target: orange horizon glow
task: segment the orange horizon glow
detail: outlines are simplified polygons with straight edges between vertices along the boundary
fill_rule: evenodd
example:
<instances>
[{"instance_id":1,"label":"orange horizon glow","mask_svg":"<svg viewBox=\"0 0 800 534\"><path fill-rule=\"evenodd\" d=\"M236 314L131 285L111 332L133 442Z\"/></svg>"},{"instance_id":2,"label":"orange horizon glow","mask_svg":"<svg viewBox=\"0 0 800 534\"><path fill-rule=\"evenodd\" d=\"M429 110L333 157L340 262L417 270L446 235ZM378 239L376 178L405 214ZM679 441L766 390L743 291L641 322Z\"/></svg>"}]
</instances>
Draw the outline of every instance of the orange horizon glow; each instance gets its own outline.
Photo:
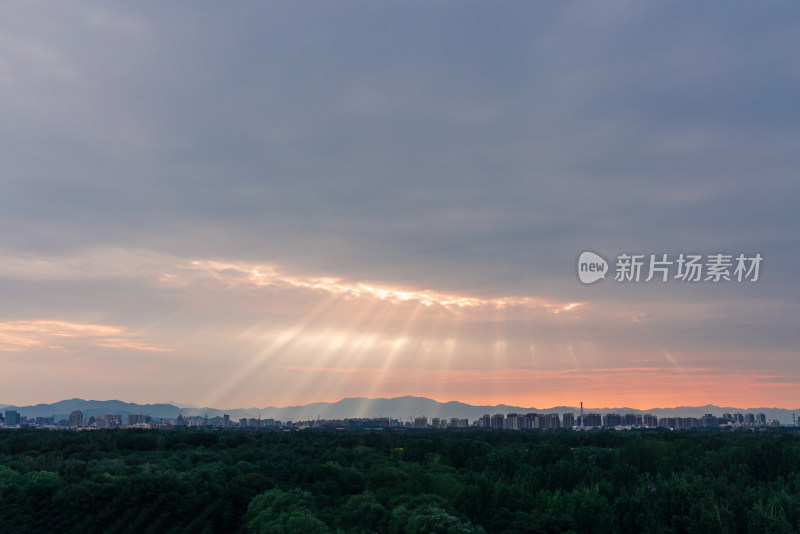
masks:
<instances>
[{"instance_id":1,"label":"orange horizon glow","mask_svg":"<svg viewBox=\"0 0 800 534\"><path fill-rule=\"evenodd\" d=\"M570 407L577 406L582 402L589 409L628 408L640 410L712 405L742 409L765 408L795 409L796 393L792 383L776 385L763 380L772 380L780 377L733 374L720 374L710 369L641 368L544 370L512 369L491 371L467 370L394 369L384 384L385 394L376 397L360 394L358 385L370 381L379 369L318 369L289 367L283 370L303 373L314 372L334 373L345 376L343 382L351 386L350 393L343 397L333 397L288 403L283 406L307 404L311 402L336 402L343 398L362 397L367 398L426 397L443 403L454 401L479 406L505 405L526 408L546 409L563 406ZM480 393L480 384L489 382L502 383L503 394ZM441 395L431 395L424 384L431 382L445 382L449 385ZM748 388L753 394L741 396L742 388ZM407 386L415 381L422 384L416 388ZM775 402L763 403L765 397L772 397ZM529 390L531 385L539 389L537 393Z\"/></svg>"}]
</instances>

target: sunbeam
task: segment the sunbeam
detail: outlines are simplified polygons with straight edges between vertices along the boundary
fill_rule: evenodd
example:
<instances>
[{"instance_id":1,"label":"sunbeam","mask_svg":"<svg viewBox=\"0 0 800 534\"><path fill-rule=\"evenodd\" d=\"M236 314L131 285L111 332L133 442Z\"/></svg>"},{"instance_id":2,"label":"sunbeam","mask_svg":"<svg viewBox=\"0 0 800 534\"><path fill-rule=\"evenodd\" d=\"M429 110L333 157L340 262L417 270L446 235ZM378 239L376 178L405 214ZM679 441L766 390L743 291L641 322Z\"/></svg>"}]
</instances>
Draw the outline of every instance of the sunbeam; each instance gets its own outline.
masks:
<instances>
[{"instance_id":1,"label":"sunbeam","mask_svg":"<svg viewBox=\"0 0 800 534\"><path fill-rule=\"evenodd\" d=\"M259 350L253 350L254 345L264 342L263 337L270 334L256 334L251 341L239 350L240 353L251 354L239 368L231 371L217 389L210 392L205 401L209 405L213 405L240 384L258 368L266 364L269 359L282 349L297 339L313 321L336 303L339 299L340 295L332 295L322 302L290 329L284 331L270 342L267 347L263 347ZM258 327L251 327L248 332L254 332Z\"/></svg>"},{"instance_id":2,"label":"sunbeam","mask_svg":"<svg viewBox=\"0 0 800 534\"><path fill-rule=\"evenodd\" d=\"M397 356L403 349L407 347L410 332L414 325L417 318L422 310L422 306L414 306L398 335L391 344L391 347L378 371L370 389L368 391L368 396L372 397L377 395L379 390L382 386L387 373L394 367L394 363Z\"/></svg>"}]
</instances>

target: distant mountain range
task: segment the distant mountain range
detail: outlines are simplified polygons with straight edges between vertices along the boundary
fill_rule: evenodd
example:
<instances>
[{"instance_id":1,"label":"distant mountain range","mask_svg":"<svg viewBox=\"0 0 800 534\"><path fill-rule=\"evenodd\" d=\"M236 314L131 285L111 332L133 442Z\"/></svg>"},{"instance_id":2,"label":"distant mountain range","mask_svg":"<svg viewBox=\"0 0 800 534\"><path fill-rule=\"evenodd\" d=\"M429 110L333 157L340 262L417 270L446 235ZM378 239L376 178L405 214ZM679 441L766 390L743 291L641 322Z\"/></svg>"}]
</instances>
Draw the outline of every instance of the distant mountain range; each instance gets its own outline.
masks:
<instances>
[{"instance_id":1,"label":"distant mountain range","mask_svg":"<svg viewBox=\"0 0 800 534\"><path fill-rule=\"evenodd\" d=\"M153 404L128 403L117 400L100 401L75 398L54 403L29 406L0 405L1 410L16 409L20 414L30 418L40 416L55 416L56 420L67 418L72 411L79 410L86 416L102 416L108 414L140 414L158 418L176 418L180 413L185 417L200 416L217 417L227 413L234 421L243 418L255 418L300 421L320 418L325 419L364 418L383 416L407 421L412 417L467 418L471 422L485 414L504 413L578 413L578 407L559 406L546 409L503 405L479 406L453 401L444 403L422 397L405 396L393 398L346 398L334 403L322 402L290 407L240 408L226 410L173 403ZM791 424L793 410L774 408L756 408L744 409L706 405L642 410L627 408L584 408L584 413L647 413L662 417L699 417L708 413L720 416L724 413L765 413L767 420L777 420L784 424Z\"/></svg>"}]
</instances>

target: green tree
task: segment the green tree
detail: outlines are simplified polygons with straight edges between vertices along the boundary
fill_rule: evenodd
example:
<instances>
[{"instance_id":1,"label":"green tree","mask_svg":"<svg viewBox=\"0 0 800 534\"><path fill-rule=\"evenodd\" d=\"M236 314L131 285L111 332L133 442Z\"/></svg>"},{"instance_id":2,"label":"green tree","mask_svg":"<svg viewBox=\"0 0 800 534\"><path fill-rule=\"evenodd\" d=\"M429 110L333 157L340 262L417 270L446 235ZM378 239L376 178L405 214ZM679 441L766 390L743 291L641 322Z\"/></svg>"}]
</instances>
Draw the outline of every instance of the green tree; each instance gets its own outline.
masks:
<instances>
[{"instance_id":1,"label":"green tree","mask_svg":"<svg viewBox=\"0 0 800 534\"><path fill-rule=\"evenodd\" d=\"M315 516L313 496L308 492L297 489L285 492L275 488L258 495L251 501L247 511L245 525L248 533L259 534L277 534L286 533L309 534L322 534L331 531L326 525Z\"/></svg>"}]
</instances>

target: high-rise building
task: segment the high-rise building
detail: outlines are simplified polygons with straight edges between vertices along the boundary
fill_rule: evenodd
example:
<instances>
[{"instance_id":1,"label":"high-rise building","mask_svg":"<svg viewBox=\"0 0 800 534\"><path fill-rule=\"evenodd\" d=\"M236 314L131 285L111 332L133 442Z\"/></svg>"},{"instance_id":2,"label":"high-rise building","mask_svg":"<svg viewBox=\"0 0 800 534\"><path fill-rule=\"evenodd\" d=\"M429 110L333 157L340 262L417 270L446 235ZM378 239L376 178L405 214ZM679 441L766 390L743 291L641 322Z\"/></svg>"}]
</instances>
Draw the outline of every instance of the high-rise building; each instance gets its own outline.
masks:
<instances>
[{"instance_id":1,"label":"high-rise building","mask_svg":"<svg viewBox=\"0 0 800 534\"><path fill-rule=\"evenodd\" d=\"M506 414L506 420L505 424L506 428L511 428L517 430L526 430L538 428L539 422L538 418L539 414L526 413L526 414L513 414ZM509 423L509 419L513 419L516 415L516 421L512 423Z\"/></svg>"},{"instance_id":2,"label":"high-rise building","mask_svg":"<svg viewBox=\"0 0 800 534\"><path fill-rule=\"evenodd\" d=\"M703 427L708 428L718 427L718 422L716 417L712 414L704 414L701 419L701 423Z\"/></svg>"},{"instance_id":3,"label":"high-rise building","mask_svg":"<svg viewBox=\"0 0 800 534\"><path fill-rule=\"evenodd\" d=\"M582 426L591 428L594 427L602 427L602 417L600 413L596 413L583 414L583 422Z\"/></svg>"},{"instance_id":4,"label":"high-rise building","mask_svg":"<svg viewBox=\"0 0 800 534\"><path fill-rule=\"evenodd\" d=\"M523 428L532 430L537 429L541 429L543 424L543 420L544 414L541 414L533 412L530 412L525 414L522 418L522 422Z\"/></svg>"},{"instance_id":5,"label":"high-rise building","mask_svg":"<svg viewBox=\"0 0 800 534\"><path fill-rule=\"evenodd\" d=\"M641 427L643 423L643 418L641 414L628 413L622 416L622 423L624 426L637 427Z\"/></svg>"},{"instance_id":6,"label":"high-rise building","mask_svg":"<svg viewBox=\"0 0 800 534\"><path fill-rule=\"evenodd\" d=\"M128 422L128 426L132 426L136 424L141 424L145 421L143 421L143 416L139 414L128 414L127 418Z\"/></svg>"},{"instance_id":7,"label":"high-rise building","mask_svg":"<svg viewBox=\"0 0 800 534\"><path fill-rule=\"evenodd\" d=\"M69 420L69 425L73 427L79 427L83 426L83 413L79 410L75 410L70 413Z\"/></svg>"},{"instance_id":8,"label":"high-rise building","mask_svg":"<svg viewBox=\"0 0 800 534\"><path fill-rule=\"evenodd\" d=\"M496 414L491 417L491 429L504 429L504 420L505 416L502 414Z\"/></svg>"},{"instance_id":9,"label":"high-rise building","mask_svg":"<svg viewBox=\"0 0 800 534\"><path fill-rule=\"evenodd\" d=\"M556 429L561 428L561 424L558 413L549 413L547 414L542 414L540 417L540 428L547 429Z\"/></svg>"},{"instance_id":10,"label":"high-rise building","mask_svg":"<svg viewBox=\"0 0 800 534\"><path fill-rule=\"evenodd\" d=\"M606 413L602 418L603 422L603 426L610 428L613 427L617 427L622 425L622 417L620 414L612 413Z\"/></svg>"},{"instance_id":11,"label":"high-rise building","mask_svg":"<svg viewBox=\"0 0 800 534\"><path fill-rule=\"evenodd\" d=\"M745 413L745 426L749 427L750 428L755 427L755 414L751 413L747 413L746 415Z\"/></svg>"},{"instance_id":12,"label":"high-rise building","mask_svg":"<svg viewBox=\"0 0 800 534\"><path fill-rule=\"evenodd\" d=\"M5 423L7 427L16 426L20 424L20 417L19 413L15 410L5 410Z\"/></svg>"},{"instance_id":13,"label":"high-rise building","mask_svg":"<svg viewBox=\"0 0 800 534\"><path fill-rule=\"evenodd\" d=\"M522 418L519 414L515 413L511 413L506 416L505 421L505 428L511 430L520 430L520 421Z\"/></svg>"},{"instance_id":14,"label":"high-rise building","mask_svg":"<svg viewBox=\"0 0 800 534\"><path fill-rule=\"evenodd\" d=\"M428 422L427 417L423 416L424 417L418 417L414 419L413 428L421 429L427 428L428 424Z\"/></svg>"},{"instance_id":15,"label":"high-rise building","mask_svg":"<svg viewBox=\"0 0 800 534\"><path fill-rule=\"evenodd\" d=\"M564 428L570 428L574 427L575 423L575 418L573 413L565 413L563 414L562 415L562 423Z\"/></svg>"},{"instance_id":16,"label":"high-rise building","mask_svg":"<svg viewBox=\"0 0 800 534\"><path fill-rule=\"evenodd\" d=\"M680 430L696 428L700 427L702 423L701 419L688 417L684 418L676 417L663 417L658 420L658 425L676 430Z\"/></svg>"}]
</instances>

